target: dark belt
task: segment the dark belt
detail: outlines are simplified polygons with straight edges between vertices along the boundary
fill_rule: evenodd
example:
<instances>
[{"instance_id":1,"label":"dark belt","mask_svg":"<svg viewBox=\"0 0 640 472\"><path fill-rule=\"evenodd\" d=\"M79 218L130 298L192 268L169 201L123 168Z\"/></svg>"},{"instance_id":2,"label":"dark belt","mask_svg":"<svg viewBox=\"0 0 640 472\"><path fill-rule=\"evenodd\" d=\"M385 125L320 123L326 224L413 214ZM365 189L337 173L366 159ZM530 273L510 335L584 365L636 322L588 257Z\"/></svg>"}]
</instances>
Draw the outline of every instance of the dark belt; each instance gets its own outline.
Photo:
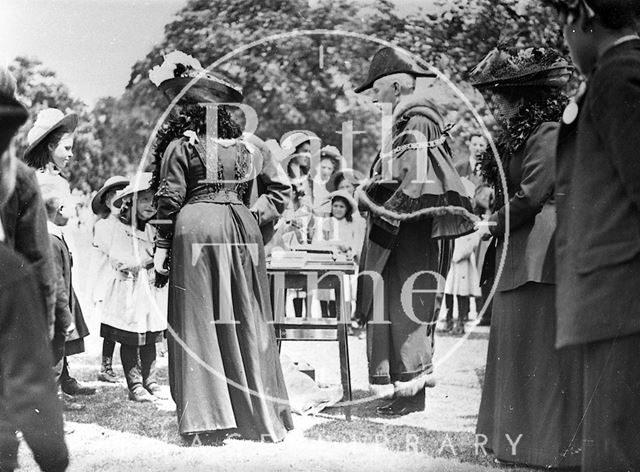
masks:
<instances>
[{"instance_id":1,"label":"dark belt","mask_svg":"<svg viewBox=\"0 0 640 472\"><path fill-rule=\"evenodd\" d=\"M218 191L204 190L200 190L189 196L186 204L201 203L231 204L244 204L235 190L222 190Z\"/></svg>"}]
</instances>

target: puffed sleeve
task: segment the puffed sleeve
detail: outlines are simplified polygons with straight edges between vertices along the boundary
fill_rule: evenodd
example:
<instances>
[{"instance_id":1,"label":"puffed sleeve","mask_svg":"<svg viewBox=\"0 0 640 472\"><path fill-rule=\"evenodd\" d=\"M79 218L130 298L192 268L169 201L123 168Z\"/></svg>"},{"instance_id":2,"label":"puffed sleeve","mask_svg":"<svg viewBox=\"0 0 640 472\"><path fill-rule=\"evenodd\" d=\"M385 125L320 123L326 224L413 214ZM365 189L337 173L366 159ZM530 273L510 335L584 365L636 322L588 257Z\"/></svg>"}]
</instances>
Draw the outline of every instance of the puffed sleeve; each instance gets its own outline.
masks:
<instances>
[{"instance_id":1,"label":"puffed sleeve","mask_svg":"<svg viewBox=\"0 0 640 472\"><path fill-rule=\"evenodd\" d=\"M159 186L157 193L157 217L160 221L157 225L158 232L157 247L162 248L170 248L173 236L175 221L177 214L184 204L187 192L188 161L191 148L186 140L180 139L170 143L165 151L162 161Z\"/></svg>"},{"instance_id":2,"label":"puffed sleeve","mask_svg":"<svg viewBox=\"0 0 640 472\"><path fill-rule=\"evenodd\" d=\"M260 227L271 226L275 223L287 207L291 197L291 186L285 171L266 145L257 139L249 139L249 144L256 148L258 152L262 155L262 165L256 179L258 196L251 206L251 210L255 215Z\"/></svg>"},{"instance_id":3,"label":"puffed sleeve","mask_svg":"<svg viewBox=\"0 0 640 472\"><path fill-rule=\"evenodd\" d=\"M541 210L546 200L553 194L555 181L555 151L559 124L547 122L541 125L537 132L533 134L525 145L521 181L519 189L509 201L509 208L510 230L512 231L534 218ZM490 217L489 221L495 224L488 227L493 236L502 236L505 231L506 221L505 217L506 207L502 207Z\"/></svg>"}]
</instances>

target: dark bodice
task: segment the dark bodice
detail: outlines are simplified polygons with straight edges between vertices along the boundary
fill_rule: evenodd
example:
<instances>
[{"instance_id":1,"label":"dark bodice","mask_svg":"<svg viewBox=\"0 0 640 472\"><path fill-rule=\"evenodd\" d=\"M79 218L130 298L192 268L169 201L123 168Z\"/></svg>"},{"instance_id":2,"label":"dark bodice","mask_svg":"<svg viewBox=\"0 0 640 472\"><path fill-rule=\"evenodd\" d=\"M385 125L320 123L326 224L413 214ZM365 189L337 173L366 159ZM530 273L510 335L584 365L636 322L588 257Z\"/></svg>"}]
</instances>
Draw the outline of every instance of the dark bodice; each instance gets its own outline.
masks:
<instances>
[{"instance_id":1,"label":"dark bodice","mask_svg":"<svg viewBox=\"0 0 640 472\"><path fill-rule=\"evenodd\" d=\"M237 204L249 207L261 227L275 222L284 209L289 200L290 190L286 175L266 146L255 139L250 143L240 139L211 141L209 145L212 152L207 155L207 151L201 141L187 136L170 142L163 156L157 193L158 247L169 248L172 240L176 217L182 207L189 204L206 202L214 204ZM254 180L257 185L254 189Z\"/></svg>"}]
</instances>

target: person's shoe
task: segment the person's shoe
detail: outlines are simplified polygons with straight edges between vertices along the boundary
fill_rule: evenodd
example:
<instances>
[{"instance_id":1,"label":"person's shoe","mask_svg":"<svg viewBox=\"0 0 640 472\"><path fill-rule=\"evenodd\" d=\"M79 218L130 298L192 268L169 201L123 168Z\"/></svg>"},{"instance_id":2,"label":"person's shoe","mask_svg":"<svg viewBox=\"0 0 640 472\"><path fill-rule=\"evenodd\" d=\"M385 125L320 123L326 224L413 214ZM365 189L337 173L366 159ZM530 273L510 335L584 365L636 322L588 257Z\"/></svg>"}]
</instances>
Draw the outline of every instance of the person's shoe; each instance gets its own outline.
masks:
<instances>
[{"instance_id":1,"label":"person's shoe","mask_svg":"<svg viewBox=\"0 0 640 472\"><path fill-rule=\"evenodd\" d=\"M155 402L155 397L144 388L140 384L129 391L128 396L130 400L137 402Z\"/></svg>"},{"instance_id":2,"label":"person's shoe","mask_svg":"<svg viewBox=\"0 0 640 472\"><path fill-rule=\"evenodd\" d=\"M387 405L377 408L377 413L382 416L393 417L403 416L411 413L423 411L425 410L424 401L424 396L422 403L418 401L414 401L412 397L400 397Z\"/></svg>"},{"instance_id":3,"label":"person's shoe","mask_svg":"<svg viewBox=\"0 0 640 472\"><path fill-rule=\"evenodd\" d=\"M102 359L102 364L101 369L97 376L98 381L110 383L114 383L118 381L115 373L112 368L112 358L103 356Z\"/></svg>"},{"instance_id":4,"label":"person's shoe","mask_svg":"<svg viewBox=\"0 0 640 472\"><path fill-rule=\"evenodd\" d=\"M63 404L63 411L81 411L85 409L85 405L83 405L75 401L73 397L63 392L58 394Z\"/></svg>"},{"instance_id":5,"label":"person's shoe","mask_svg":"<svg viewBox=\"0 0 640 472\"><path fill-rule=\"evenodd\" d=\"M453 321L449 319L447 319L444 327L439 329L438 331L441 333L449 333L453 331L454 327Z\"/></svg>"},{"instance_id":6,"label":"person's shoe","mask_svg":"<svg viewBox=\"0 0 640 472\"><path fill-rule=\"evenodd\" d=\"M156 398L159 399L167 399L166 395L158 383L153 383L144 387L148 392Z\"/></svg>"},{"instance_id":7,"label":"person's shoe","mask_svg":"<svg viewBox=\"0 0 640 472\"><path fill-rule=\"evenodd\" d=\"M81 384L74 378L70 378L60 384L63 392L69 395L91 395L95 394L96 390L94 387L85 386Z\"/></svg>"},{"instance_id":8,"label":"person's shoe","mask_svg":"<svg viewBox=\"0 0 640 472\"><path fill-rule=\"evenodd\" d=\"M461 335L465 335L465 331L464 324L459 322L453 329L450 333L457 336Z\"/></svg>"}]
</instances>

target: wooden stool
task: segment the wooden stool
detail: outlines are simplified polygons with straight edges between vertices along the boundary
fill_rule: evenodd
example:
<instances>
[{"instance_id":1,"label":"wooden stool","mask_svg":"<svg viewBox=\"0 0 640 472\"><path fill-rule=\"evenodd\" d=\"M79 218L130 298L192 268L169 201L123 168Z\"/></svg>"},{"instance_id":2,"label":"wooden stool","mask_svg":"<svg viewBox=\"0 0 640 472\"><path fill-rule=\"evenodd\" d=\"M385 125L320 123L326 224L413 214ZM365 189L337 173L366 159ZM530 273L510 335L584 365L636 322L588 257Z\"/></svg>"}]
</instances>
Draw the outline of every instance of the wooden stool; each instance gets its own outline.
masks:
<instances>
[{"instance_id":1,"label":"wooden stool","mask_svg":"<svg viewBox=\"0 0 640 472\"><path fill-rule=\"evenodd\" d=\"M273 307L276 338L280 349L281 341L337 341L339 346L339 352L343 398L347 403L343 408L346 419L351 421L351 410L350 403L352 399L347 327L350 322L350 310L345 309L343 284L348 282L345 277L356 270L337 270L329 266L310 269L269 269L270 276L273 293ZM289 289L307 290L307 308L310 307L312 291L316 289L334 289L336 304L336 318L310 318L308 309L306 318L287 317L285 312L286 292ZM322 332L335 331L335 336L327 338L316 338L308 334L318 330Z\"/></svg>"}]
</instances>

